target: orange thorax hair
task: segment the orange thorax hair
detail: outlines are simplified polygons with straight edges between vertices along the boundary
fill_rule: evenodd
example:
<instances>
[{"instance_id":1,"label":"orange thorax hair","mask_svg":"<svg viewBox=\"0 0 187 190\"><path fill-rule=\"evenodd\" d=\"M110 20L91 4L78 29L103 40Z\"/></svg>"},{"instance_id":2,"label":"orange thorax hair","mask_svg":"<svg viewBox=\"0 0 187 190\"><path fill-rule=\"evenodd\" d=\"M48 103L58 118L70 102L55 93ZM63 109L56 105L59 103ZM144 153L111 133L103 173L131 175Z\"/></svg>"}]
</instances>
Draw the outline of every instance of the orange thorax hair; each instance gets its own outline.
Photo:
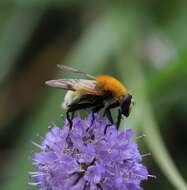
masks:
<instances>
[{"instance_id":1,"label":"orange thorax hair","mask_svg":"<svg viewBox=\"0 0 187 190\"><path fill-rule=\"evenodd\" d=\"M126 96L128 94L127 90L123 84L121 82L114 78L108 75L101 75L96 77L96 81L97 81L99 86L101 85L103 90L106 91L107 91L111 92L112 96L116 99L120 99L121 96Z\"/></svg>"}]
</instances>

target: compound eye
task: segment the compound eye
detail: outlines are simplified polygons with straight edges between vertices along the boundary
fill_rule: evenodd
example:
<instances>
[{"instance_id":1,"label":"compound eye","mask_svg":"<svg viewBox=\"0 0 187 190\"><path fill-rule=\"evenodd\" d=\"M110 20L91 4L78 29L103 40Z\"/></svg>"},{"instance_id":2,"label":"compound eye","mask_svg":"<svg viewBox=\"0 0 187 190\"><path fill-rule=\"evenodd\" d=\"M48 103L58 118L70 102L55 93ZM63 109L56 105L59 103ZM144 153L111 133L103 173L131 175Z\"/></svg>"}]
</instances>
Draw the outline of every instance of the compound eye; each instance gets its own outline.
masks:
<instances>
[{"instance_id":1,"label":"compound eye","mask_svg":"<svg viewBox=\"0 0 187 190\"><path fill-rule=\"evenodd\" d=\"M131 109L134 104L134 100L133 100L131 95L127 95L124 99L122 104L121 107L122 114L126 116L127 118L129 116Z\"/></svg>"}]
</instances>

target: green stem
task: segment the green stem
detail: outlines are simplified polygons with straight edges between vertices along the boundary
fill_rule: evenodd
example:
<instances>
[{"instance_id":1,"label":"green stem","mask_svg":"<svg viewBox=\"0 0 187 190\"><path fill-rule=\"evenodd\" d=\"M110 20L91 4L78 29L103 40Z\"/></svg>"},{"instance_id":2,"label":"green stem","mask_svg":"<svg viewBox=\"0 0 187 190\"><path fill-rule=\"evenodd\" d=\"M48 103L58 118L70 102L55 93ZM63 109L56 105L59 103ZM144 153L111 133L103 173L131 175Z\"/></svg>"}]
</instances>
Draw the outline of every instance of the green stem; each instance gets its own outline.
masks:
<instances>
[{"instance_id":1,"label":"green stem","mask_svg":"<svg viewBox=\"0 0 187 190\"><path fill-rule=\"evenodd\" d=\"M173 186L178 190L185 190L187 189L187 185L185 181L179 172L175 164L170 156L165 144L164 144L163 140L159 131L159 128L154 118L149 101L146 94L146 90L144 76L142 70L140 62L136 64L136 60L127 60L127 57L125 57L126 62L129 64L125 64L126 68L126 73L128 73L129 84L132 88L133 89L137 89L137 94L136 98L135 98L137 102L136 107L136 111L134 112L134 116L131 121L131 125L140 126L141 126L140 131L141 129L145 135L146 133L146 137L145 140L147 145L152 153L153 156L155 160L165 175ZM122 61L119 65L119 71L124 70L124 64ZM122 77L124 76L123 74ZM137 77L132 77L135 76Z\"/></svg>"}]
</instances>

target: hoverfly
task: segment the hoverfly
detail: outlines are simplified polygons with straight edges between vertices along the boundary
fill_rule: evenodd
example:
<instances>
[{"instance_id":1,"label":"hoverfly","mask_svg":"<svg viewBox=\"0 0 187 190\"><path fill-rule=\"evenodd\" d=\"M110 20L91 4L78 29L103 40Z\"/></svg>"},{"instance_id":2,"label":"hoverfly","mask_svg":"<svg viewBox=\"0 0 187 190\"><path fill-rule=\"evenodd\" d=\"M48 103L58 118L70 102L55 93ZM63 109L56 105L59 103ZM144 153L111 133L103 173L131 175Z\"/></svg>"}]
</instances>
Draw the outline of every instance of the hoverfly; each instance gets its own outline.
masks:
<instances>
[{"instance_id":1,"label":"hoverfly","mask_svg":"<svg viewBox=\"0 0 187 190\"><path fill-rule=\"evenodd\" d=\"M62 104L63 109L66 110L66 115L71 127L72 125L72 121L74 113L79 110L89 108L92 112L94 118L94 113L98 112L103 109L103 113L107 116L112 125L114 122L111 113L111 109L118 108L117 129L119 126L122 116L123 115L127 117L129 116L131 109L134 104L134 100L127 90L125 86L119 81L115 78L111 76L107 75L93 76L82 71L76 68L71 67L63 65L58 65L59 68L63 70L81 74L82 74L89 79L75 79L69 78L53 80L46 81L47 85L52 87L59 88L67 90L64 100ZM72 113L72 115L69 114Z\"/></svg>"}]
</instances>

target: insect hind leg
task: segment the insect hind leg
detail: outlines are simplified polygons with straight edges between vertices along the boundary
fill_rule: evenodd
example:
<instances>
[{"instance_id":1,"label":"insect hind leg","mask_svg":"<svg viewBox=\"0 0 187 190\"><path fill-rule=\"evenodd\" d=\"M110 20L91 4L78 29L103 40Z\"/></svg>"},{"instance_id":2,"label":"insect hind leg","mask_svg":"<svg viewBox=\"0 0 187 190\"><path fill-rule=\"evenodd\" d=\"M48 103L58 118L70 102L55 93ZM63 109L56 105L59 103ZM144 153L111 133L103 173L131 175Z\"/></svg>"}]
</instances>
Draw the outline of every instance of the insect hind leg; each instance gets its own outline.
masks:
<instances>
[{"instance_id":1,"label":"insect hind leg","mask_svg":"<svg viewBox=\"0 0 187 190\"><path fill-rule=\"evenodd\" d=\"M72 119L73 120L74 113L79 110L88 108L93 107L93 104L89 103L82 103L80 104L72 104L67 111L66 114L67 119L70 125L70 129L72 127L73 123ZM70 113L72 113L72 116L70 116Z\"/></svg>"},{"instance_id":2,"label":"insect hind leg","mask_svg":"<svg viewBox=\"0 0 187 190\"><path fill-rule=\"evenodd\" d=\"M106 134L107 128L112 125L113 125L113 120L112 115L110 109L111 108L107 108L104 112L104 116L106 116L110 122L111 123L109 123L105 126L104 133L105 134Z\"/></svg>"},{"instance_id":3,"label":"insect hind leg","mask_svg":"<svg viewBox=\"0 0 187 190\"><path fill-rule=\"evenodd\" d=\"M95 115L94 114L100 111L104 106L103 102L102 104L98 104L97 106L92 109L92 116L91 125L93 125L95 119Z\"/></svg>"},{"instance_id":4,"label":"insect hind leg","mask_svg":"<svg viewBox=\"0 0 187 190\"><path fill-rule=\"evenodd\" d=\"M110 122L111 123L106 125L104 133L106 133L107 128L112 125L114 124L113 117L112 119L111 109L118 107L119 107L119 102L113 102L113 103L105 107L104 114L104 116L106 116ZM118 115L117 128L118 130L120 122L121 118L121 113L120 115Z\"/></svg>"}]
</instances>

